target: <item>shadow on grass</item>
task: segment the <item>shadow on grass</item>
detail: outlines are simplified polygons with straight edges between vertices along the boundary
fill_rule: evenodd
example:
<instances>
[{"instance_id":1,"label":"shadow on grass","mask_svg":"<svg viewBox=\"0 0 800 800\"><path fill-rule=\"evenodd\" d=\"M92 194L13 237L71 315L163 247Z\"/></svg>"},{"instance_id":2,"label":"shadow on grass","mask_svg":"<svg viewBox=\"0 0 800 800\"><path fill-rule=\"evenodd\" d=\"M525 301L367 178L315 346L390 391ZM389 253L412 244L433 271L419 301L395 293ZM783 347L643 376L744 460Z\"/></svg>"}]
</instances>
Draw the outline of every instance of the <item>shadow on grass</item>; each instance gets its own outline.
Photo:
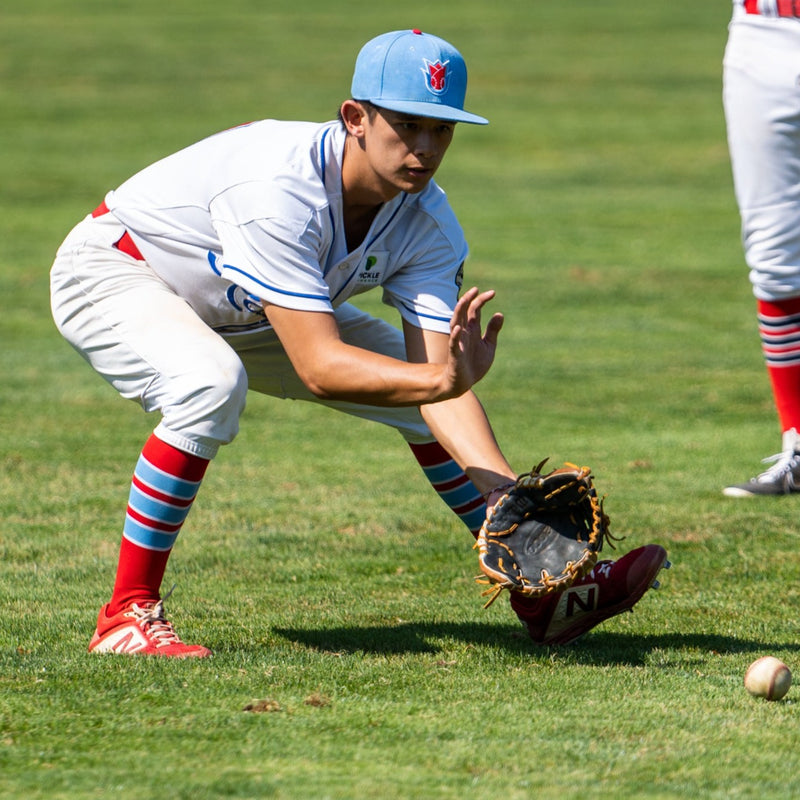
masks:
<instances>
[{"instance_id":1,"label":"shadow on grass","mask_svg":"<svg viewBox=\"0 0 800 800\"><path fill-rule=\"evenodd\" d=\"M273 631L288 640L314 650L338 655L356 653L383 655L397 655L417 653L438 653L447 649L447 639L477 646L502 647L510 651L550 656L553 652L569 653L571 658L582 663L595 664L645 663L647 656L655 651L687 651L682 658L690 657L690 651L699 651L699 658L706 658L709 653L722 655L740 653L761 654L768 652L775 654L800 651L800 645L693 632L682 634L675 633L636 635L595 630L570 645L551 647L536 646L522 631L501 625L443 623L404 623L380 626L315 629L280 628Z\"/></svg>"}]
</instances>

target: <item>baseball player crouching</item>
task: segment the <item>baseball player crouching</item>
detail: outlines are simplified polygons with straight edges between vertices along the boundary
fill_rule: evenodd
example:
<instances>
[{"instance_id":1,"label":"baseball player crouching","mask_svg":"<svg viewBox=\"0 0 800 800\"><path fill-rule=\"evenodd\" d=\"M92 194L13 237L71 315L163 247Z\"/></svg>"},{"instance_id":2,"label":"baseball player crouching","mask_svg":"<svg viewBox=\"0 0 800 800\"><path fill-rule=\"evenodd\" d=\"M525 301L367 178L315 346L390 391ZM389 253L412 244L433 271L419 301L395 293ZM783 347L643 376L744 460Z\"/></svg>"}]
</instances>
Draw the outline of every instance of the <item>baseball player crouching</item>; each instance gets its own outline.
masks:
<instances>
[{"instance_id":1,"label":"baseball player crouching","mask_svg":"<svg viewBox=\"0 0 800 800\"><path fill-rule=\"evenodd\" d=\"M72 230L58 252L51 273L53 317L63 336L120 395L160 414L160 422L145 443L133 474L112 595L99 614L89 651L204 658L211 650L183 642L166 617L160 587L171 551L217 449L235 438L248 389L274 396L312 401L396 428L442 498L476 536L490 506L515 476L472 389L492 365L503 316L495 313L484 325L480 316L495 293L471 288L459 295L468 245L445 195L433 180L459 122L483 125L487 120L463 109L468 75L462 55L448 42L414 29L383 34L368 42L357 56L350 97L340 105L340 119L320 124L263 120L221 132L152 164L106 195L102 203ZM664 548L647 544L615 562L603 561L573 589L578 603L561 594L513 605L538 644L568 641L639 601L666 560ZM400 329L358 310L349 299L377 286L400 315Z\"/></svg>"}]
</instances>

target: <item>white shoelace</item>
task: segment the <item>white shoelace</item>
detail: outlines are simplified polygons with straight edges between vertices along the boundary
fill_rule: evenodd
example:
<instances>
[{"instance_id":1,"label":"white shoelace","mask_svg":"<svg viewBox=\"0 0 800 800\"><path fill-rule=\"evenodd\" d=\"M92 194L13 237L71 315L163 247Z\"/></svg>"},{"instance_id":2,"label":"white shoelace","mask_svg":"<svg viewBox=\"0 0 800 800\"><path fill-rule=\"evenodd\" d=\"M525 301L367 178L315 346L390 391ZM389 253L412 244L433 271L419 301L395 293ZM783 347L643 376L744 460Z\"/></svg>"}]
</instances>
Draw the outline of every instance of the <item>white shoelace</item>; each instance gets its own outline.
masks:
<instances>
[{"instance_id":1,"label":"white shoelace","mask_svg":"<svg viewBox=\"0 0 800 800\"><path fill-rule=\"evenodd\" d=\"M147 636L155 641L156 647L181 642L174 630L171 622L166 619L163 604L161 599L150 608L143 608L134 603L131 607L141 629Z\"/></svg>"},{"instance_id":2,"label":"white shoelace","mask_svg":"<svg viewBox=\"0 0 800 800\"><path fill-rule=\"evenodd\" d=\"M166 619L164 606L164 602L171 595L175 588L174 584L169 592L152 606L143 608L134 603L131 608L136 617L138 623L144 633L155 640L156 646L162 646L174 643L183 643L175 632L171 622Z\"/></svg>"},{"instance_id":3,"label":"white shoelace","mask_svg":"<svg viewBox=\"0 0 800 800\"><path fill-rule=\"evenodd\" d=\"M775 461L774 465L757 476L756 480L761 483L770 482L776 482L782 480L787 473L793 473L795 469L800 469L800 454L791 449L768 457L763 459L762 463L767 464ZM792 475L790 478L794 486L794 476Z\"/></svg>"}]
</instances>

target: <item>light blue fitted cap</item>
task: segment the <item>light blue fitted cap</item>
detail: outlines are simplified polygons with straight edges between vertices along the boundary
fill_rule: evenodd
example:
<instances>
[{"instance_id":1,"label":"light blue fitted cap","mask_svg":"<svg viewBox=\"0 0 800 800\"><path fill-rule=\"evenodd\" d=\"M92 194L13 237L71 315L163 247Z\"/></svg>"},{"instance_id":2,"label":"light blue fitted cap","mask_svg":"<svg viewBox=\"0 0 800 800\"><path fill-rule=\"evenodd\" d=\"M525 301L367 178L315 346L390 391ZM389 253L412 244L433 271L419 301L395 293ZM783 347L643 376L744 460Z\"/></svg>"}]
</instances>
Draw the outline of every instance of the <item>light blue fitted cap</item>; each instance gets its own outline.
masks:
<instances>
[{"instance_id":1,"label":"light blue fitted cap","mask_svg":"<svg viewBox=\"0 0 800 800\"><path fill-rule=\"evenodd\" d=\"M366 43L357 57L350 95L356 100L368 101L379 107L416 116L483 125L488 124L488 120L463 109L467 87L467 71L463 57L451 44L437 37L415 30L404 30L383 34Z\"/></svg>"}]
</instances>

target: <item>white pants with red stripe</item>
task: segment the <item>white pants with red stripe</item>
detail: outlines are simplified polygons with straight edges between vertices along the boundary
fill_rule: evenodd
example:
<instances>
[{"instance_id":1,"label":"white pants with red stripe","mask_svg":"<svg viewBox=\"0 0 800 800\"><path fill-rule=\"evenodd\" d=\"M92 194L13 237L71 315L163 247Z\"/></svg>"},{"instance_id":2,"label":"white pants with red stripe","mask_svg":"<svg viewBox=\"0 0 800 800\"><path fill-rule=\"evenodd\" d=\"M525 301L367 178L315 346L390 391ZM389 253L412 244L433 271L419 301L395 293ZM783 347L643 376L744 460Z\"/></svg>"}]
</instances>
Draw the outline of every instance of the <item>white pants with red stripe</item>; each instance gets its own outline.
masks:
<instances>
[{"instance_id":1,"label":"white pants with red stripe","mask_svg":"<svg viewBox=\"0 0 800 800\"><path fill-rule=\"evenodd\" d=\"M89 217L75 227L59 250L51 271L51 305L56 326L73 347L124 397L139 402L146 411L159 411L162 419L155 431L159 438L181 450L209 459L214 457L220 445L230 442L237 435L248 389L279 397L312 401L396 428L412 444L434 439L417 408L385 408L342 402L318 401L299 379L276 336L271 331L224 338L207 326L188 305L143 262L121 252L113 246L125 230L111 214L96 218ZM346 304L335 311L342 338L350 344L403 359L406 355L402 333L386 322Z\"/></svg>"},{"instance_id":2,"label":"white pants with red stripe","mask_svg":"<svg viewBox=\"0 0 800 800\"><path fill-rule=\"evenodd\" d=\"M731 23L724 59L723 97L736 198L741 216L743 244L755 296L761 300L773 301L800 296L800 19L752 15L738 8Z\"/></svg>"}]
</instances>

